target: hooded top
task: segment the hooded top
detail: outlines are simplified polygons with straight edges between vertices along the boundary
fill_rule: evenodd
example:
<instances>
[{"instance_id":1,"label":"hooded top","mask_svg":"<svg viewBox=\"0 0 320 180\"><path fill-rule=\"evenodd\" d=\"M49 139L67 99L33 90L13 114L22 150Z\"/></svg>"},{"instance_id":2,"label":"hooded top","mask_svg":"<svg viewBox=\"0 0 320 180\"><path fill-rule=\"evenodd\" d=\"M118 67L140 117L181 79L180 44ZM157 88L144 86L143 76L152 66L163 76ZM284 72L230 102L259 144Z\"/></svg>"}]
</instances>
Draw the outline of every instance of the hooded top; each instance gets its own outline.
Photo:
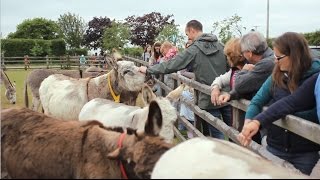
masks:
<instances>
[{"instance_id":1,"label":"hooded top","mask_svg":"<svg viewBox=\"0 0 320 180\"><path fill-rule=\"evenodd\" d=\"M147 69L147 73L154 74L167 74L175 72L184 69L189 65L191 66L195 75L195 80L200 83L205 84L210 86L214 79L227 71L227 61L223 51L223 45L218 41L216 36L211 34L202 34L196 39L194 41L189 47L172 59L170 61L155 65ZM199 91L199 97L196 103L201 109L213 109L221 107L212 105L210 96Z\"/></svg>"}]
</instances>

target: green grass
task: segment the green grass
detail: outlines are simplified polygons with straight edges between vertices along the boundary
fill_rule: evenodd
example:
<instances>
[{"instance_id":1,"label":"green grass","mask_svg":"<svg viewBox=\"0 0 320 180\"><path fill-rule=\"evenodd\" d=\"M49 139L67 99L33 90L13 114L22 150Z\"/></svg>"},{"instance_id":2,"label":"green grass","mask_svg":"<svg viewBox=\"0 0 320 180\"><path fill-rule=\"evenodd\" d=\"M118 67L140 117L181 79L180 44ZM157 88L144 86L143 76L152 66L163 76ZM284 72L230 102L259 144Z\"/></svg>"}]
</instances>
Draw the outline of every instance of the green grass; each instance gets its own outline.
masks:
<instances>
[{"instance_id":1,"label":"green grass","mask_svg":"<svg viewBox=\"0 0 320 180\"><path fill-rule=\"evenodd\" d=\"M23 94L24 86L24 82L28 74L31 70L26 70L28 71L22 70L6 70L5 72L8 76L12 83L15 81L16 85L17 100L16 104L10 104L5 95L5 88L3 84L1 84L1 109L4 108L13 108L24 107L24 92ZM32 99L32 97L29 89L28 93L29 101L29 105Z\"/></svg>"}]
</instances>

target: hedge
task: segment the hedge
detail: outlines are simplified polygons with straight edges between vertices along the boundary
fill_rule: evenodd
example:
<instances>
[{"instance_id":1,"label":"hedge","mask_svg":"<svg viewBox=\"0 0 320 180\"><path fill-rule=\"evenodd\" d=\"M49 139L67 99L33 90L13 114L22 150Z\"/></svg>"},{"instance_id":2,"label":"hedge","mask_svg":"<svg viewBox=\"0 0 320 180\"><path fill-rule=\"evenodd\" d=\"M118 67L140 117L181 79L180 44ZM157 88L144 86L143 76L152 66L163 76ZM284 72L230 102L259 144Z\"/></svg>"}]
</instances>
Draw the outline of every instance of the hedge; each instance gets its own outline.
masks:
<instances>
[{"instance_id":1,"label":"hedge","mask_svg":"<svg viewBox=\"0 0 320 180\"><path fill-rule=\"evenodd\" d=\"M31 39L2 39L1 42L1 48L3 53L4 51L4 56L9 57L21 57L25 55L34 56L43 56L48 55L57 56L64 55L66 51L65 44L64 40L60 39L53 40Z\"/></svg>"}]
</instances>

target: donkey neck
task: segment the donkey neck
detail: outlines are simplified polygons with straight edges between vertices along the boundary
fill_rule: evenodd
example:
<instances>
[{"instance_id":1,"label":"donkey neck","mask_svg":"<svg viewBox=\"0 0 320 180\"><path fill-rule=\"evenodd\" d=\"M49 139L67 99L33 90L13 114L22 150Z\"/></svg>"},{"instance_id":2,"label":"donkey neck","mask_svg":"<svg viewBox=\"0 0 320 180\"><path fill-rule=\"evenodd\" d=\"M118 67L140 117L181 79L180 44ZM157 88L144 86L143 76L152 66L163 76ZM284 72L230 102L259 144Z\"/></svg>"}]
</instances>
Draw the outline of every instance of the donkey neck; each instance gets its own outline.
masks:
<instances>
[{"instance_id":1,"label":"donkey neck","mask_svg":"<svg viewBox=\"0 0 320 180\"><path fill-rule=\"evenodd\" d=\"M9 90L14 90L14 87L8 77L6 73L2 70L1 71L1 79L3 83L4 84L6 89Z\"/></svg>"},{"instance_id":2,"label":"donkey neck","mask_svg":"<svg viewBox=\"0 0 320 180\"><path fill-rule=\"evenodd\" d=\"M96 98L101 98L113 100L110 89L108 85L108 77L110 74L111 80L111 85L113 92L117 95L119 95L121 92L117 82L116 73L114 70L111 70L110 72L101 76L96 77L91 79L90 80L88 83L88 100L90 100Z\"/></svg>"}]
</instances>

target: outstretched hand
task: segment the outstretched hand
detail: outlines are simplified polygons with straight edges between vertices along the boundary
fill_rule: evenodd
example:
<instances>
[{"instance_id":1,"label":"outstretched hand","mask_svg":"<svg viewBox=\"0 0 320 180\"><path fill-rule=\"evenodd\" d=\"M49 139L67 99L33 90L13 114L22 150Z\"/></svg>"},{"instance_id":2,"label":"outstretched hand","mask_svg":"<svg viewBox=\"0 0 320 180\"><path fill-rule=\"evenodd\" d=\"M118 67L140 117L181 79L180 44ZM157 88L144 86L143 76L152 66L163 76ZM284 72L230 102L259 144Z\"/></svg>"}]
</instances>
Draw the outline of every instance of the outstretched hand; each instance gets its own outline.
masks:
<instances>
[{"instance_id":1,"label":"outstretched hand","mask_svg":"<svg viewBox=\"0 0 320 180\"><path fill-rule=\"evenodd\" d=\"M251 141L253 136L258 132L260 126L260 122L257 120L246 120L246 123L245 123L241 132L237 137L241 145L246 146L248 146L249 145Z\"/></svg>"}]
</instances>

